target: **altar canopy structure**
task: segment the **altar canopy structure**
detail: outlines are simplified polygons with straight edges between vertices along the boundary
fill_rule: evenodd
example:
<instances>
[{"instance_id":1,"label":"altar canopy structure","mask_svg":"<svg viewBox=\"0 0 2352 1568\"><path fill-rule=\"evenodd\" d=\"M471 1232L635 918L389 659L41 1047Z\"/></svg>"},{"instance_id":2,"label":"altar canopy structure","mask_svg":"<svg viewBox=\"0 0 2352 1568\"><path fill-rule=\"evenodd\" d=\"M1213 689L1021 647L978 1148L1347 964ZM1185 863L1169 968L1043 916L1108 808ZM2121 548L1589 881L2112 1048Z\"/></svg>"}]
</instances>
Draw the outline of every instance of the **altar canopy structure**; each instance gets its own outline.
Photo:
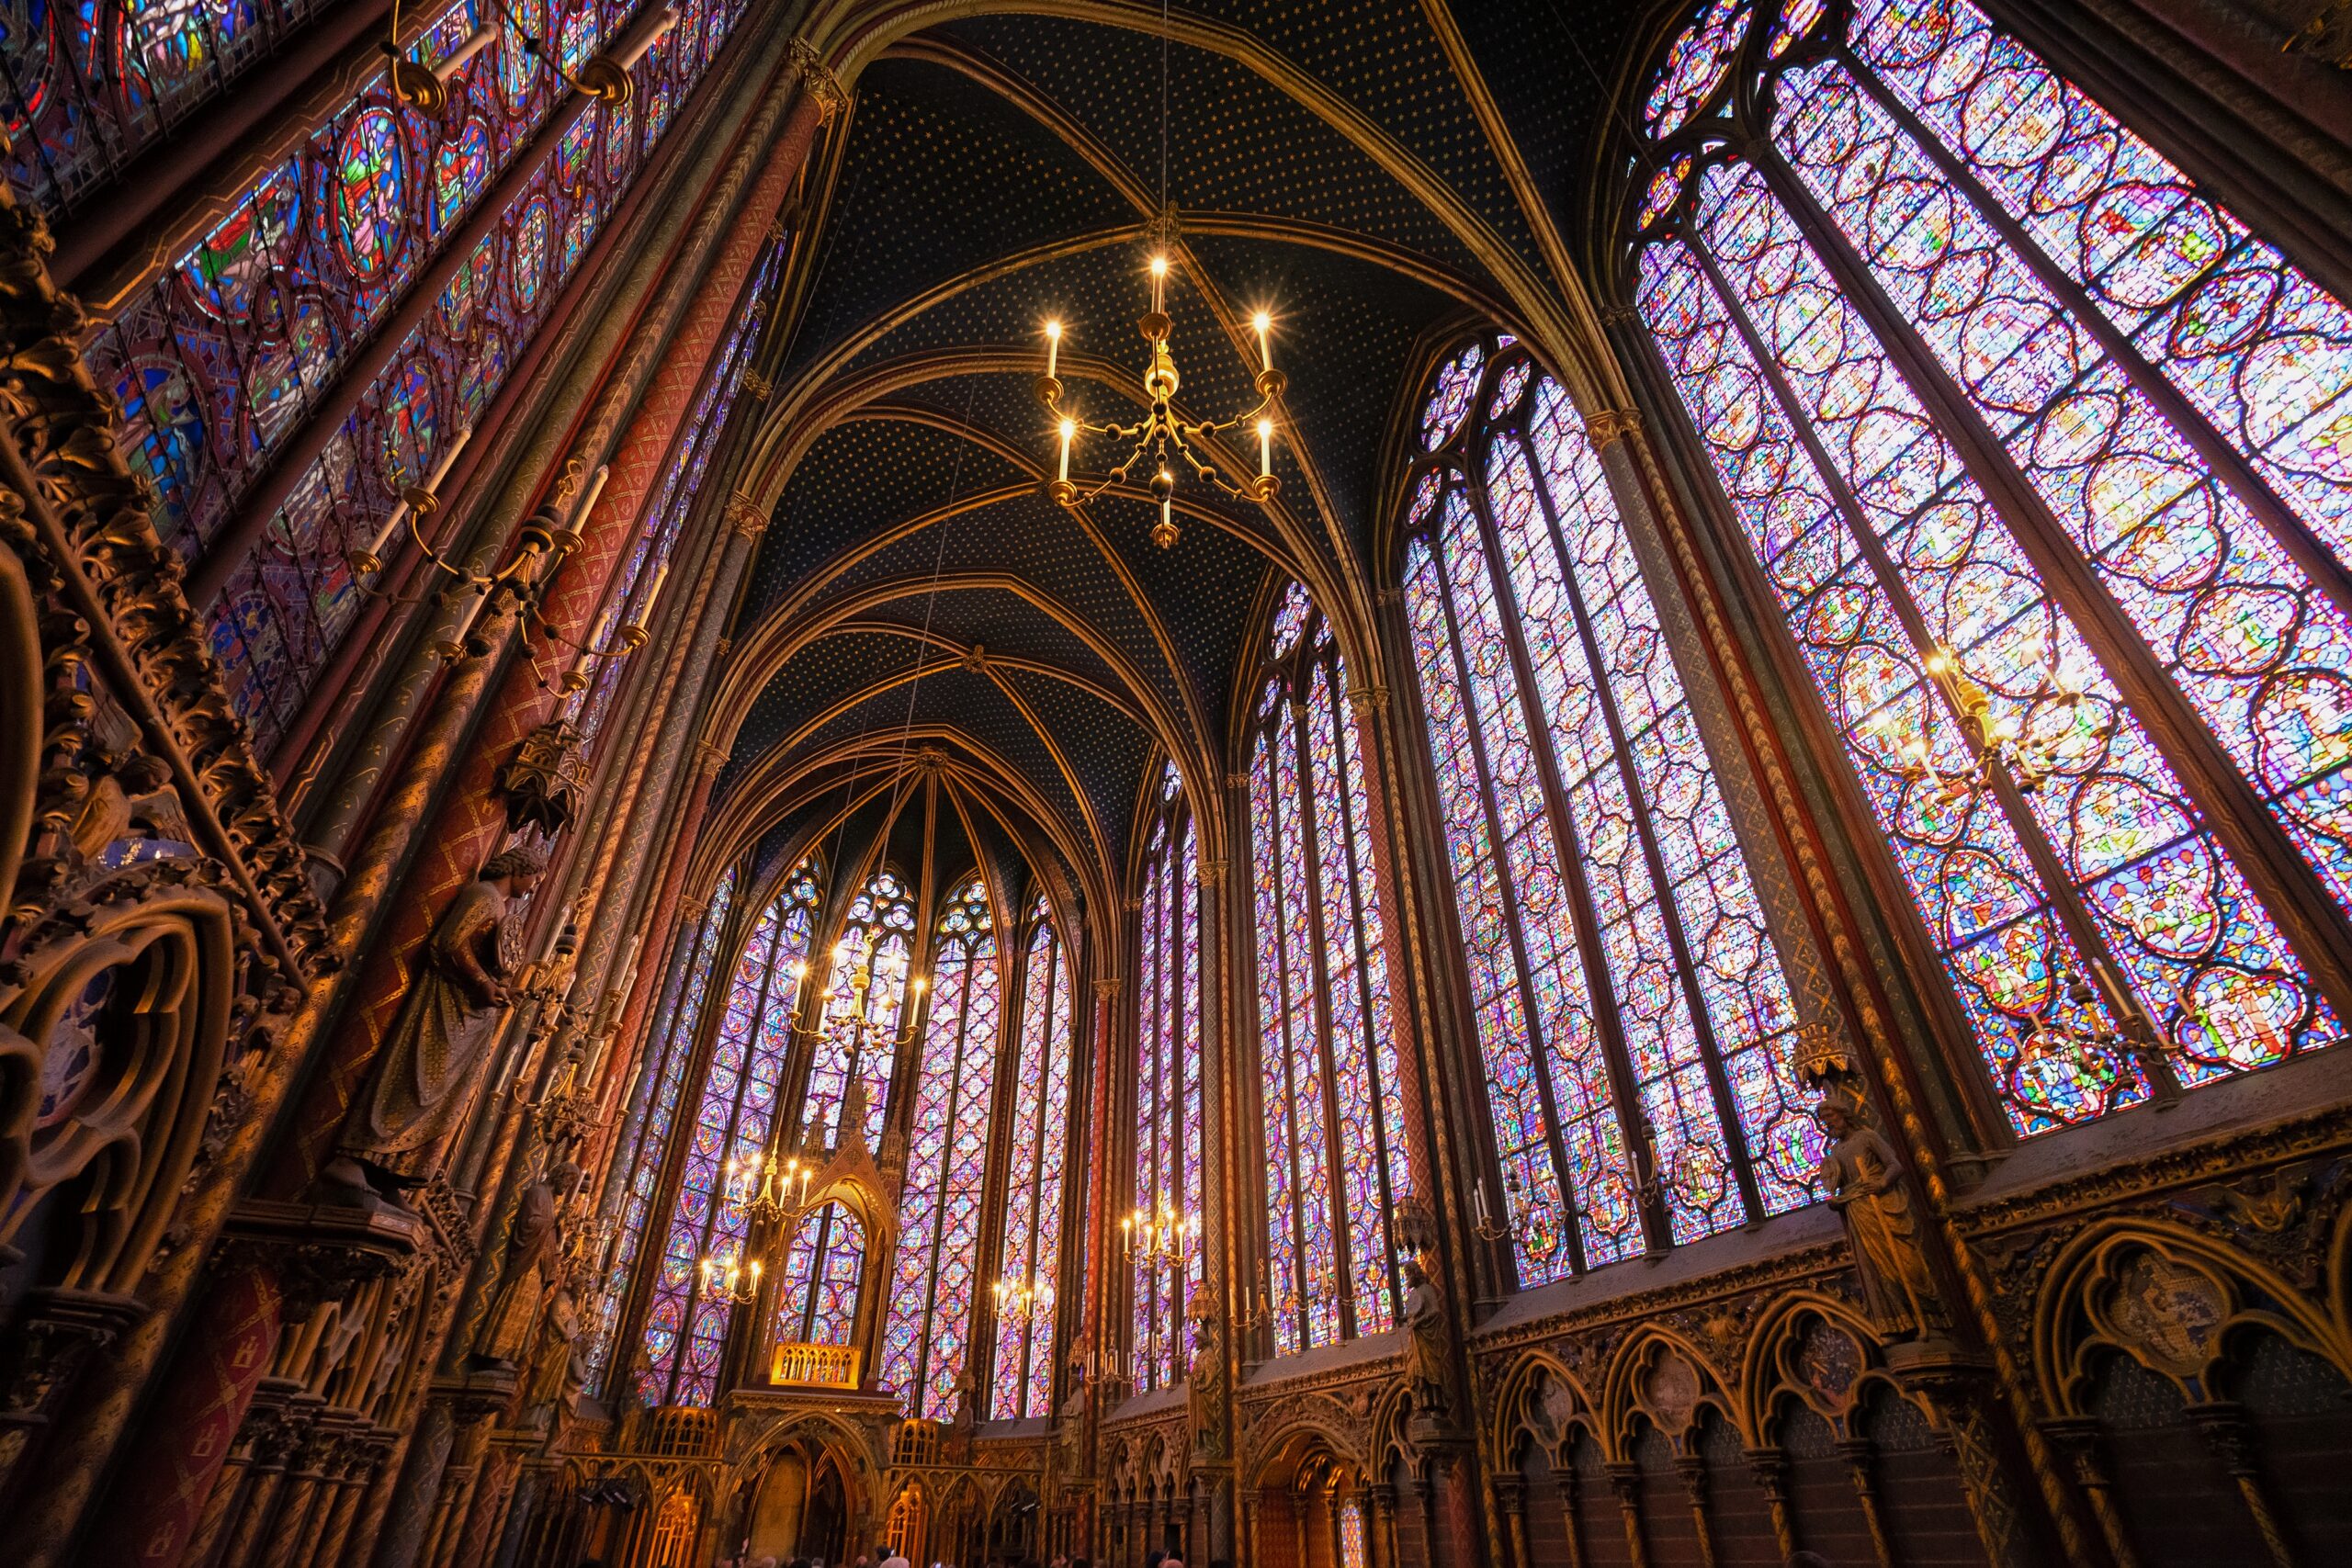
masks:
<instances>
[{"instance_id":1,"label":"altar canopy structure","mask_svg":"<svg viewBox=\"0 0 2352 1568\"><path fill-rule=\"evenodd\" d=\"M2318 1566L2352 1559L2352 19L2324 0L0 0L0 1559L38 1568L677 1568L811 1561L1335 1568Z\"/></svg>"}]
</instances>

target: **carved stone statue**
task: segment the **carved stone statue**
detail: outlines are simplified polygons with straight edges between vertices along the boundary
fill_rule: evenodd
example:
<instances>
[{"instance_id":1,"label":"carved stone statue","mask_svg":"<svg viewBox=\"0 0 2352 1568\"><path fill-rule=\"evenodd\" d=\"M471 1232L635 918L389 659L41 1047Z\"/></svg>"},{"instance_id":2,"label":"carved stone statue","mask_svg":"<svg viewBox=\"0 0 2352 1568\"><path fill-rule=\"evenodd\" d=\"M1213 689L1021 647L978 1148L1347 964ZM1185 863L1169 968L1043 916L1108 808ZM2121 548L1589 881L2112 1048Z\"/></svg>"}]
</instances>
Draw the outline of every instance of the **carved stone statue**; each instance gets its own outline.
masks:
<instances>
[{"instance_id":1,"label":"carved stone statue","mask_svg":"<svg viewBox=\"0 0 2352 1568\"><path fill-rule=\"evenodd\" d=\"M1193 1292L1186 1308L1193 1333L1193 1351L1187 1372L1188 1412L1195 1457L1216 1460L1226 1458L1227 1443L1224 1418L1227 1378L1225 1337L1214 1299L1204 1285Z\"/></svg>"},{"instance_id":2,"label":"carved stone statue","mask_svg":"<svg viewBox=\"0 0 2352 1568\"><path fill-rule=\"evenodd\" d=\"M1409 1333L1403 1371L1415 1416L1442 1422L1451 1415L1443 1295L1418 1258L1408 1258L1400 1267L1406 1287L1401 1321Z\"/></svg>"},{"instance_id":3,"label":"carved stone statue","mask_svg":"<svg viewBox=\"0 0 2352 1568\"><path fill-rule=\"evenodd\" d=\"M552 1293L542 1325L539 1347L526 1403L528 1406L560 1404L571 1409L587 1386L590 1375L580 1310L569 1286L559 1284Z\"/></svg>"},{"instance_id":4,"label":"carved stone statue","mask_svg":"<svg viewBox=\"0 0 2352 1568\"><path fill-rule=\"evenodd\" d=\"M419 967L374 1065L371 1079L345 1128L339 1156L323 1172L328 1181L389 1194L424 1183L441 1165L443 1155L472 1106L502 1010L510 1004L506 983L519 968L522 928L529 897L544 873L544 862L526 850L495 855L452 901L424 944Z\"/></svg>"},{"instance_id":5,"label":"carved stone statue","mask_svg":"<svg viewBox=\"0 0 2352 1568\"><path fill-rule=\"evenodd\" d=\"M566 1165L525 1189L509 1236L505 1260L477 1341L477 1358L510 1367L526 1362L535 1345L540 1308L561 1258L561 1235L558 1223L562 1201L579 1177L578 1168Z\"/></svg>"},{"instance_id":6,"label":"carved stone statue","mask_svg":"<svg viewBox=\"0 0 2352 1568\"><path fill-rule=\"evenodd\" d=\"M1898 1159L1884 1137L1870 1123L1864 1104L1843 1089L1832 1089L1814 1112L1828 1141L1817 1174L1831 1206L1842 1220L1863 1290L1866 1308L1876 1325L1889 1334L1927 1336L1948 1326Z\"/></svg>"}]
</instances>

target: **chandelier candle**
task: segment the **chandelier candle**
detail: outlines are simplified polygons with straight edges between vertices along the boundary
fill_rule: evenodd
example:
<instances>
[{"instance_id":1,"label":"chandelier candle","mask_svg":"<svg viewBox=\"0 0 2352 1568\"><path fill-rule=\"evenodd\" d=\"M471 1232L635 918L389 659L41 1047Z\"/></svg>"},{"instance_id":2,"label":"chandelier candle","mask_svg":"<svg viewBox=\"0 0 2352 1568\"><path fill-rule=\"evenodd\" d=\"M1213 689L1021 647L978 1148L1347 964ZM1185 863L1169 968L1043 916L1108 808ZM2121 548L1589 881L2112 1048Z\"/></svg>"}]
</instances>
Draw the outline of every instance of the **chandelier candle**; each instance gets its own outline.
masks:
<instances>
[{"instance_id":1,"label":"chandelier candle","mask_svg":"<svg viewBox=\"0 0 2352 1568\"><path fill-rule=\"evenodd\" d=\"M1061 407L1062 385L1057 376L1061 325L1057 318L1044 322L1047 349L1046 373L1035 381L1035 395L1056 420L1060 441L1057 476L1046 487L1057 503L1074 510L1116 485L1132 485L1137 466L1149 459L1151 478L1145 486L1159 513L1149 534L1158 547L1171 548L1180 536L1171 504L1179 459L1196 478L1232 496L1271 505L1280 485L1271 470L1272 412L1287 381L1271 364L1271 313L1259 310L1250 321L1258 341L1261 367L1254 379L1259 404L1229 420L1184 421L1173 407L1182 378L1170 344L1173 323L1164 309L1168 260L1163 254L1149 257L1150 308L1136 323L1148 349L1139 385L1148 411L1135 424L1092 423L1067 415ZM1204 439L1236 433L1254 423L1260 438L1260 467L1256 477L1228 479L1203 450ZM1069 459L1076 437L1080 434L1112 437L1129 446L1123 458L1097 481L1082 487L1069 477Z\"/></svg>"}]
</instances>

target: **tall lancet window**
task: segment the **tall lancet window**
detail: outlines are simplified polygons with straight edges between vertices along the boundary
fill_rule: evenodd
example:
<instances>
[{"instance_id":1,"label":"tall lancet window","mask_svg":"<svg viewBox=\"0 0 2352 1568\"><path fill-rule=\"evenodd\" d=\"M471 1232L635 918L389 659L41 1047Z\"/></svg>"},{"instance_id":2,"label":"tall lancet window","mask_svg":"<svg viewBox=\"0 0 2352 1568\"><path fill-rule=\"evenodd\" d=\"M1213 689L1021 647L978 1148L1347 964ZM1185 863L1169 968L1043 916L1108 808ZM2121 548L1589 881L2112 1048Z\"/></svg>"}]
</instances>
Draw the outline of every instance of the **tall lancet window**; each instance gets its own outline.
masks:
<instances>
[{"instance_id":1,"label":"tall lancet window","mask_svg":"<svg viewBox=\"0 0 2352 1568\"><path fill-rule=\"evenodd\" d=\"M732 1304L703 1294L703 1260L710 1259L716 1277L747 1264L748 1217L730 1190L730 1179L745 1177L764 1156L770 1138L779 1084L792 1039L792 1019L819 905L818 882L806 861L786 876L784 887L756 920L734 970L706 1069L695 1118L690 1127L645 1329L639 1391L651 1404L706 1405L713 1397Z\"/></svg>"},{"instance_id":2,"label":"tall lancet window","mask_svg":"<svg viewBox=\"0 0 2352 1568\"><path fill-rule=\"evenodd\" d=\"M826 995L823 1032L816 1043L803 1112L804 1142L825 1147L838 1146L840 1111L852 1080L863 1082L866 1105L863 1133L869 1149L877 1149L888 1102L895 1042L907 989L915 918L913 901L901 877L888 869L876 872L853 902L831 955L831 974Z\"/></svg>"},{"instance_id":3,"label":"tall lancet window","mask_svg":"<svg viewBox=\"0 0 2352 1568\"><path fill-rule=\"evenodd\" d=\"M1277 1351L1286 1353L1390 1326L1396 1306L1385 1220L1408 1184L1394 1032L1387 1027L1387 982L1363 773L1370 761L1348 703L1346 670L1329 626L1295 582L1280 602L1263 654L1267 668L1252 734L1250 780L1259 1043L1268 1212L1267 1298Z\"/></svg>"},{"instance_id":4,"label":"tall lancet window","mask_svg":"<svg viewBox=\"0 0 2352 1568\"><path fill-rule=\"evenodd\" d=\"M592 1358L600 1373L608 1362L613 1333L642 1246L696 1033L735 894L736 871L731 865L721 874L706 914L690 933L682 932L673 973L650 1032L642 1076L635 1140L628 1150L620 1192L616 1230L607 1262Z\"/></svg>"},{"instance_id":5,"label":"tall lancet window","mask_svg":"<svg viewBox=\"0 0 2352 1568\"><path fill-rule=\"evenodd\" d=\"M794 1232L777 1283L775 1337L779 1342L842 1346L850 1344L854 1333L865 1250L865 1228L860 1217L839 1201L823 1204L803 1216Z\"/></svg>"},{"instance_id":6,"label":"tall lancet window","mask_svg":"<svg viewBox=\"0 0 2352 1568\"><path fill-rule=\"evenodd\" d=\"M1199 869L1194 826L1185 793L1171 761L1156 789L1144 866L1137 990L1138 1026L1135 1203L1139 1211L1189 1221L1202 1213L1204 1130ZM1193 1247L1188 1265L1136 1262L1133 1268L1133 1353L1138 1392L1148 1392L1176 1381L1182 1347L1185 1295L1201 1275L1200 1250Z\"/></svg>"},{"instance_id":7,"label":"tall lancet window","mask_svg":"<svg viewBox=\"0 0 2352 1568\"><path fill-rule=\"evenodd\" d=\"M2338 952L2352 886L2352 314L2190 179L1965 0L1858 0L1851 7L1723 0L1679 40L1648 99L1628 216L1637 233L1628 263L1639 310L1833 725L1949 977L2000 1107L2021 1135L2093 1118L2151 1095L2272 1064L2340 1038L2352 992ZM2143 1028L2158 1048L2135 1054L2119 1041Z\"/></svg>"},{"instance_id":8,"label":"tall lancet window","mask_svg":"<svg viewBox=\"0 0 2352 1568\"><path fill-rule=\"evenodd\" d=\"M1471 343L1438 369L1419 425L1421 468L1411 492L1403 581L1499 1163L1521 1284L1529 1286L1673 1242L1689 1241L1809 1201L1815 1143L1781 1058L1795 1020L1789 988L1661 625L1586 432L1560 387L1506 338Z\"/></svg>"},{"instance_id":9,"label":"tall lancet window","mask_svg":"<svg viewBox=\"0 0 2352 1568\"><path fill-rule=\"evenodd\" d=\"M1069 959L1044 898L1031 911L1021 983L1015 1071L1012 1078L1004 1233L994 1289L998 1312L991 1408L998 1419L1047 1416L1053 1382L1055 1310L1060 1260L1072 1040L1071 974Z\"/></svg>"},{"instance_id":10,"label":"tall lancet window","mask_svg":"<svg viewBox=\"0 0 2352 1568\"><path fill-rule=\"evenodd\" d=\"M999 948L986 887L976 878L952 897L937 926L936 976L918 1066L906 1178L899 1205L901 1227L889 1290L879 1370L880 1384L902 1395L908 1414L943 1422L954 1419L969 1348L1001 1003Z\"/></svg>"}]
</instances>

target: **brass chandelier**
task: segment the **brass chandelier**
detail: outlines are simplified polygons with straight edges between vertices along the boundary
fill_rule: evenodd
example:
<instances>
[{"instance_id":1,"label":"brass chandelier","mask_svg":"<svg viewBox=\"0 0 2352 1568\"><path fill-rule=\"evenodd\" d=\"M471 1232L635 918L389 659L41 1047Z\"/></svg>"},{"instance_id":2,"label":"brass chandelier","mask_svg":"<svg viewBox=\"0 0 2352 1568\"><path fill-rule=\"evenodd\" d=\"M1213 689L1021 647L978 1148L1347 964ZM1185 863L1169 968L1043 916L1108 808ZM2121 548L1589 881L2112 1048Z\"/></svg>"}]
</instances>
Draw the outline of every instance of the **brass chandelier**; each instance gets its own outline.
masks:
<instances>
[{"instance_id":1,"label":"brass chandelier","mask_svg":"<svg viewBox=\"0 0 2352 1568\"><path fill-rule=\"evenodd\" d=\"M1182 380L1170 344L1172 322L1165 308L1169 259L1163 252L1149 258L1150 309L1137 320L1140 333L1148 348L1141 383L1149 407L1141 420L1130 424L1086 422L1063 409L1057 360L1065 333L1058 319L1046 321L1046 368L1035 386L1038 399L1055 418L1059 444L1057 476L1048 488L1057 503L1074 510L1116 485L1131 484L1140 466L1150 468L1148 489L1159 512L1150 536L1159 548L1172 547L1180 534L1171 515L1176 464L1181 460L1200 479L1234 497L1270 504L1279 489L1279 479L1271 472L1274 404L1286 388L1286 378L1271 365L1271 315L1260 310L1252 319L1261 361L1254 385L1261 400L1251 410L1225 421L1187 422L1177 415L1172 403ZM1256 478L1230 480L1200 453L1195 443L1255 424L1261 461ZM1095 481L1082 485L1069 477L1074 443L1080 434L1110 438L1127 445L1125 457Z\"/></svg>"}]
</instances>

